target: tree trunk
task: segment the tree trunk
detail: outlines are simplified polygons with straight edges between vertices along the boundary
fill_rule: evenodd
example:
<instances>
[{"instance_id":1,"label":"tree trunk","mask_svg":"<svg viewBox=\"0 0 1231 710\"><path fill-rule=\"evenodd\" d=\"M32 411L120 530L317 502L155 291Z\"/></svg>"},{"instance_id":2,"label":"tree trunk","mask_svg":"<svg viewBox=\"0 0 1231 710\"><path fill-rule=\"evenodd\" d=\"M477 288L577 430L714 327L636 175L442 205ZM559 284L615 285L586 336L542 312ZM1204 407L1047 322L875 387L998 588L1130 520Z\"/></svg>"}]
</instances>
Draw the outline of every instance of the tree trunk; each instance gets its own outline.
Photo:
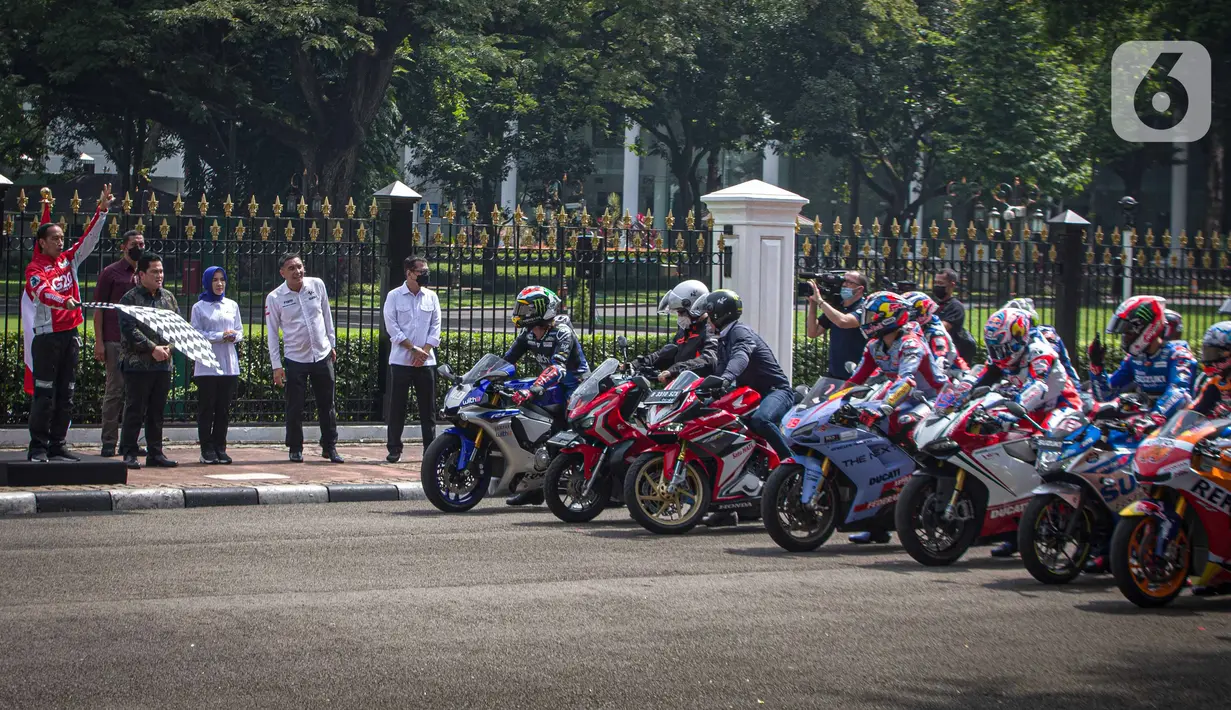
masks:
<instances>
[{"instance_id":1,"label":"tree trunk","mask_svg":"<svg viewBox=\"0 0 1231 710\"><path fill-rule=\"evenodd\" d=\"M707 159L707 168L706 189L704 194L712 193L720 188L719 171L719 151L715 150L711 150Z\"/></svg>"},{"instance_id":2,"label":"tree trunk","mask_svg":"<svg viewBox=\"0 0 1231 710\"><path fill-rule=\"evenodd\" d=\"M850 201L848 207L847 224L852 230L855 223L859 216L859 210L863 177L858 158L853 155L849 161L850 171L849 177ZM857 237L861 235L854 235Z\"/></svg>"},{"instance_id":3,"label":"tree trunk","mask_svg":"<svg viewBox=\"0 0 1231 710\"><path fill-rule=\"evenodd\" d=\"M1204 226L1207 236L1222 231L1224 212L1226 208L1226 175L1227 159L1223 133L1223 126L1215 125L1206 136L1207 154L1207 172L1206 189L1208 203Z\"/></svg>"}]
</instances>

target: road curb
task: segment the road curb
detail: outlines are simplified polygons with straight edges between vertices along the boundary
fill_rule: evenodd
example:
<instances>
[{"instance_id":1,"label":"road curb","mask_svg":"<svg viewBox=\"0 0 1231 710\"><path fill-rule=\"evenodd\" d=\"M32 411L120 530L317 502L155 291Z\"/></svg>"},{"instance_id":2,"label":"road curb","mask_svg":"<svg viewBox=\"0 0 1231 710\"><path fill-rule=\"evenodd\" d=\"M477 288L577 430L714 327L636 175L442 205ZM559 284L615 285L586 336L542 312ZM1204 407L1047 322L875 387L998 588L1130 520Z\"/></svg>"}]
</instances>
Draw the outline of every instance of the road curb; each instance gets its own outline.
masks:
<instances>
[{"instance_id":1,"label":"road curb","mask_svg":"<svg viewBox=\"0 0 1231 710\"><path fill-rule=\"evenodd\" d=\"M420 482L381 484L293 484L246 487L117 489L107 490L26 492L0 492L0 517L56 512L90 512L160 510L223 506L301 504L338 502L416 501L426 500Z\"/></svg>"}]
</instances>

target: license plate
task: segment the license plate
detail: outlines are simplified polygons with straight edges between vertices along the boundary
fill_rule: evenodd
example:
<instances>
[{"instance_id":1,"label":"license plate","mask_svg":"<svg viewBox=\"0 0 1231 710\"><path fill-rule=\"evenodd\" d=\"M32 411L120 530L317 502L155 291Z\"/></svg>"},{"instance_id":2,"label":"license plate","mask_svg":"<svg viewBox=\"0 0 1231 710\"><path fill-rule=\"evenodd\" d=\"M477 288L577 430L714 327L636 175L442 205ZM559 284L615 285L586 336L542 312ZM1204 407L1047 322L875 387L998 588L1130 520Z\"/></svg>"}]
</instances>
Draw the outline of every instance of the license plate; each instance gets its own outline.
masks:
<instances>
[{"instance_id":1,"label":"license plate","mask_svg":"<svg viewBox=\"0 0 1231 710\"><path fill-rule=\"evenodd\" d=\"M575 433L569 432L560 432L553 436L548 440L547 444L551 446L555 446L563 448L574 444L579 438Z\"/></svg>"},{"instance_id":2,"label":"license plate","mask_svg":"<svg viewBox=\"0 0 1231 710\"><path fill-rule=\"evenodd\" d=\"M664 390L660 390L649 393L644 401L648 405L666 405L673 404L681 393L680 391Z\"/></svg>"}]
</instances>

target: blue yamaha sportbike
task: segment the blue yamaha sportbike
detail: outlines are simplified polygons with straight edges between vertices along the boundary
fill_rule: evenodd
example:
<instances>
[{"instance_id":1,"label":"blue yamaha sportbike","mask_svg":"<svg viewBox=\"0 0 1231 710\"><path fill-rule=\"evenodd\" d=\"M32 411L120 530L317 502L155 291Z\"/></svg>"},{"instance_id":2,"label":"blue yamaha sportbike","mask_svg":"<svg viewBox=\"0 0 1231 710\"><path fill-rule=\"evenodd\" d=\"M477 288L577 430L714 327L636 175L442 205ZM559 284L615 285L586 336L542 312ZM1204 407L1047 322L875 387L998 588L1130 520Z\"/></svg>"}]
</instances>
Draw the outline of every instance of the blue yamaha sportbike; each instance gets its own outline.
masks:
<instances>
[{"instance_id":1,"label":"blue yamaha sportbike","mask_svg":"<svg viewBox=\"0 0 1231 710\"><path fill-rule=\"evenodd\" d=\"M786 415L781 425L794 454L773 471L766 482L762 499L762 516L768 532L777 544L790 552L811 551L823 544L835 530L885 532L894 530L894 505L899 493L916 467L914 460L887 436L889 417L903 416L881 398L892 383L843 389L844 381L822 377L799 405ZM928 412L928 405L920 403L906 416L917 420ZM870 428L860 423L861 412L874 414L880 421Z\"/></svg>"},{"instance_id":2,"label":"blue yamaha sportbike","mask_svg":"<svg viewBox=\"0 0 1231 710\"><path fill-rule=\"evenodd\" d=\"M514 380L515 367L497 355L487 354L460 379L452 374L446 364L437 368L441 377L454 385L446 394L442 416L454 424L427 446L422 465L422 483L425 495L440 511L463 512L475 507L486 495L506 495L541 488L548 461L545 445L548 439L561 428L565 398L563 389L558 383L550 386L537 398L518 407L512 404L510 398L513 392L532 387L534 379Z\"/></svg>"}]
</instances>

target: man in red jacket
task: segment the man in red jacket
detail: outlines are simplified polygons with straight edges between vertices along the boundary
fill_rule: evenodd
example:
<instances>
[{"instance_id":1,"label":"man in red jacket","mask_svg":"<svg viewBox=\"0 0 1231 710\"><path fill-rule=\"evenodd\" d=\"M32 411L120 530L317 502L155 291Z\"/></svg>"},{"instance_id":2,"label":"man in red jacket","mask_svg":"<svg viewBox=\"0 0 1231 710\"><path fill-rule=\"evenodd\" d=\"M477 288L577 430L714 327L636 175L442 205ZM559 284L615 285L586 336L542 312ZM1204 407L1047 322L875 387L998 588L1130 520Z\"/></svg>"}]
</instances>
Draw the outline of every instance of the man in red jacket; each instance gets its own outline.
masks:
<instances>
[{"instance_id":1,"label":"man in red jacket","mask_svg":"<svg viewBox=\"0 0 1231 710\"><path fill-rule=\"evenodd\" d=\"M104 186L94 215L81 239L65 250L63 229L50 221L50 198L44 196L42 222L37 231L33 257L25 272L25 287L22 307L24 324L29 344L28 352L33 382L33 399L29 421L30 439L28 460L46 462L49 458L65 461L80 460L67 449L66 438L70 422L75 377L81 340L77 329L83 324L77 270L98 244L112 199L110 184Z\"/></svg>"}]
</instances>

